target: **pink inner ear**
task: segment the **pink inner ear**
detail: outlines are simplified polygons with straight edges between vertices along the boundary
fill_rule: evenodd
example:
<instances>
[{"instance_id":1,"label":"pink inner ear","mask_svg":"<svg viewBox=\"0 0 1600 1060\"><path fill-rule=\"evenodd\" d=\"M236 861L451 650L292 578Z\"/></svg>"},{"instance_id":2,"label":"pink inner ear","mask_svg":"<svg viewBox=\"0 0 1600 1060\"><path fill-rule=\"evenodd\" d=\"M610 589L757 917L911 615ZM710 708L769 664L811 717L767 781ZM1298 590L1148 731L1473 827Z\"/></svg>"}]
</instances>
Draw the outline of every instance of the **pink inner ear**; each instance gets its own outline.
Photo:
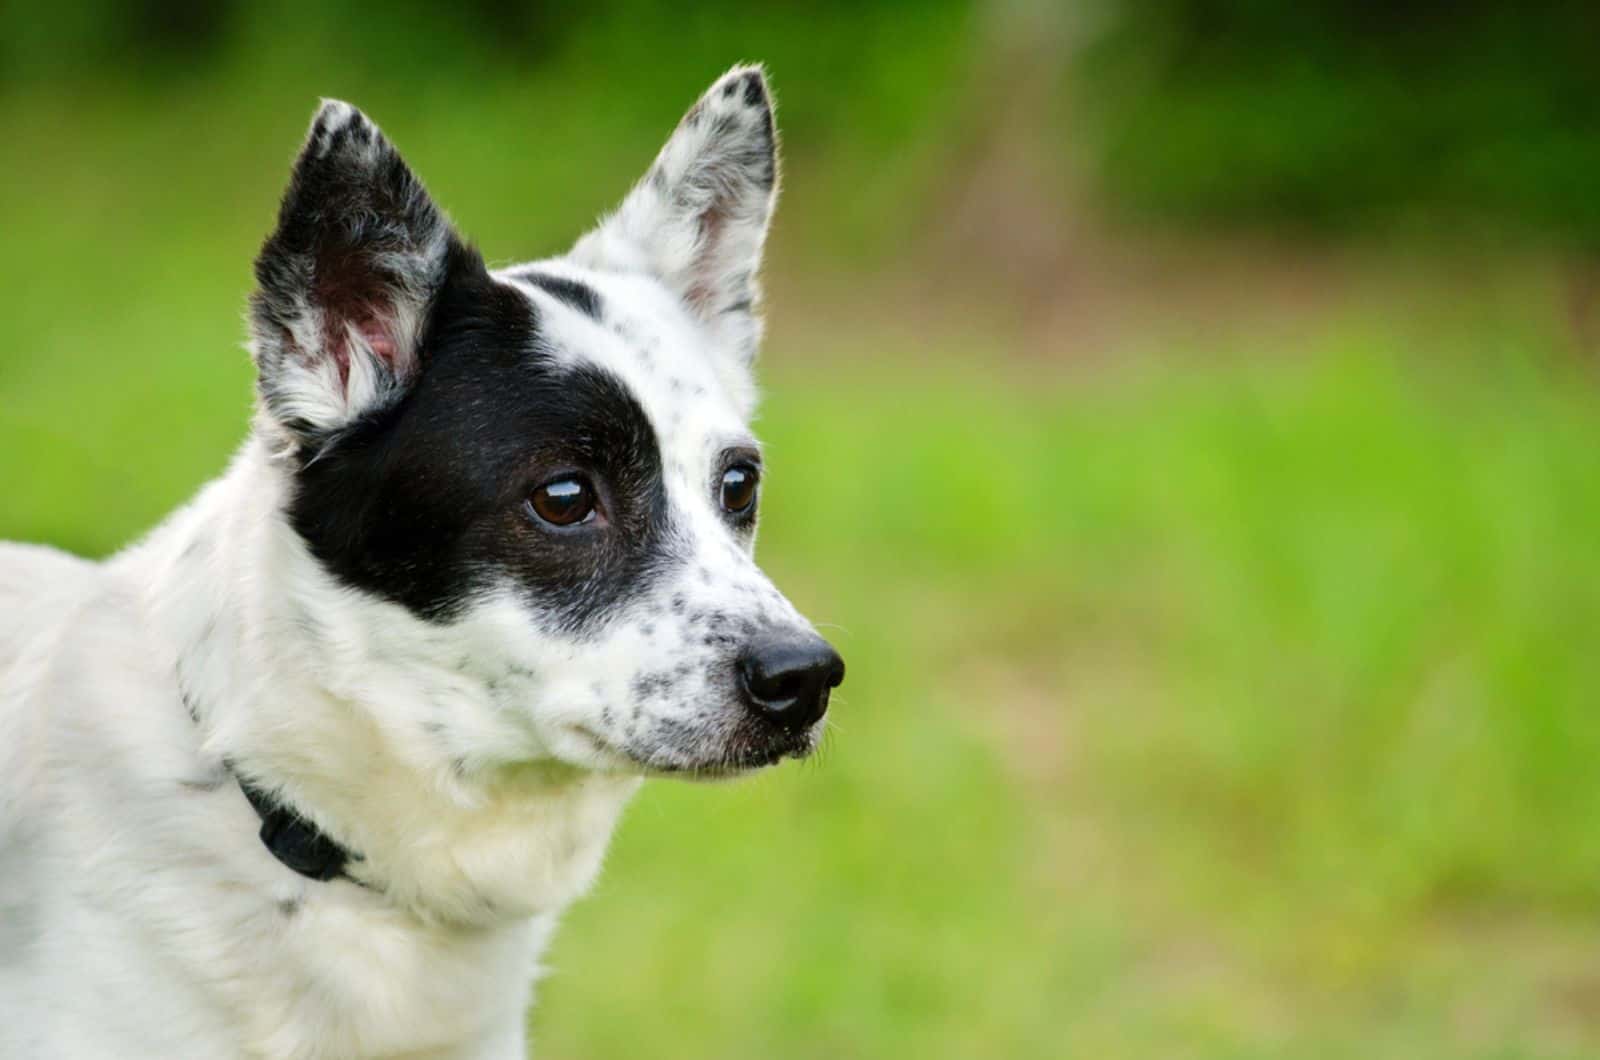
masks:
<instances>
[{"instance_id":1,"label":"pink inner ear","mask_svg":"<svg viewBox=\"0 0 1600 1060\"><path fill-rule=\"evenodd\" d=\"M391 320L384 277L374 270L371 261L355 248L332 248L319 256L313 300L324 308L326 350L334 359L342 383L348 383L350 367L347 326L352 325L368 348L398 377L410 366L400 364L406 353L401 347Z\"/></svg>"},{"instance_id":2,"label":"pink inner ear","mask_svg":"<svg viewBox=\"0 0 1600 1060\"><path fill-rule=\"evenodd\" d=\"M400 374L398 345L379 319L369 318L356 325L362 339L375 355L385 362L394 373ZM348 384L350 365L350 351L341 329L336 325L328 336L326 348L333 358L338 370L341 384Z\"/></svg>"},{"instance_id":3,"label":"pink inner ear","mask_svg":"<svg viewBox=\"0 0 1600 1060\"><path fill-rule=\"evenodd\" d=\"M396 366L397 352L397 345L387 332L375 321L366 321L360 327L361 333L374 353L393 368Z\"/></svg>"},{"instance_id":4,"label":"pink inner ear","mask_svg":"<svg viewBox=\"0 0 1600 1060\"><path fill-rule=\"evenodd\" d=\"M357 329L373 354L383 362L397 378L405 377L413 366L407 355L408 351L402 349L395 333L394 326L380 311L374 310L374 315L369 316L357 323Z\"/></svg>"}]
</instances>

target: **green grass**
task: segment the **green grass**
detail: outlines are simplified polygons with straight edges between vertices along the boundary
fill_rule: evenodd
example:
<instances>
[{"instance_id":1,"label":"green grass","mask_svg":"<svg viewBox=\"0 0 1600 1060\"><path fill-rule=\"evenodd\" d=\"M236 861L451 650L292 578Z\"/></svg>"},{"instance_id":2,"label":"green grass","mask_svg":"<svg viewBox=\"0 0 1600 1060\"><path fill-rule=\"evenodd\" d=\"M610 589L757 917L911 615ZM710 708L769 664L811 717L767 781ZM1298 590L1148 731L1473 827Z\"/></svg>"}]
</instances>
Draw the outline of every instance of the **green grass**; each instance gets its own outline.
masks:
<instances>
[{"instance_id":1,"label":"green grass","mask_svg":"<svg viewBox=\"0 0 1600 1060\"><path fill-rule=\"evenodd\" d=\"M760 549L770 571L839 643L851 665L825 755L737 786L649 785L625 821L599 891L573 911L559 936L532 1024L541 1057L1060 1057L1557 1058L1599 1052L1600 758L1599 410L1591 374L1564 359L1539 307L1464 306L1405 322L1336 312L1308 323L1287 352L1218 340L1181 351L1131 351L1103 372L1066 374L1018 363L1000 340L956 350L814 328L831 306L785 300L782 262L763 433L772 469ZM98 555L141 531L220 468L245 427L250 383L238 319L252 255L304 111L231 96L156 109L140 98L76 104L49 96L0 109L0 135L30 161L0 205L5 346L0 352L0 536L44 539ZM443 104L396 114L413 158L495 258L551 250L557 238L502 166L524 166L540 190L572 192L562 217L598 210L649 156L656 134L595 146L576 119L544 135L558 166L522 149L487 172ZM485 140L509 130L535 102L463 101ZM802 188L824 162L800 154L789 175ZM175 143L193 151L180 170L164 161Z\"/></svg>"},{"instance_id":2,"label":"green grass","mask_svg":"<svg viewBox=\"0 0 1600 1060\"><path fill-rule=\"evenodd\" d=\"M641 1025L658 1028L661 1055L1564 1056L1596 1046L1588 967L1600 859L1591 764L1600 750L1600 662L1583 633L1600 620L1600 574L1585 545L1600 513L1591 457L1600 434L1589 392L1486 356L1445 383L1411 374L1379 333L1314 339L1303 362L1213 372L1172 368L1046 393L983 384L961 370L921 383L903 359L824 387L786 379L763 426L777 470L767 516L766 556L812 612L835 620L853 672L826 763L737 791L651 790L624 833L601 897L576 913L556 952L557 975L535 1026L556 1055L609 1055L590 1024L561 1015L607 1009L620 1056Z\"/></svg>"}]
</instances>

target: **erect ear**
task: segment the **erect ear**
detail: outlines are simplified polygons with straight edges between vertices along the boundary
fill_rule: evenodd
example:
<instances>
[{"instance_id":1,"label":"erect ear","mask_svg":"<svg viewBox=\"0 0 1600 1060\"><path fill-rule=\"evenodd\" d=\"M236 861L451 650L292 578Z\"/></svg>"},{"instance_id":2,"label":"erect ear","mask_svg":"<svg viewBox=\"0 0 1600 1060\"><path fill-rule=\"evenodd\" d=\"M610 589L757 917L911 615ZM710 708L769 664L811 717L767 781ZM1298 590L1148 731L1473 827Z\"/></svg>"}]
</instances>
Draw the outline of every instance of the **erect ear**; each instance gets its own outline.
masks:
<instances>
[{"instance_id":1,"label":"erect ear","mask_svg":"<svg viewBox=\"0 0 1600 1060\"><path fill-rule=\"evenodd\" d=\"M740 65L719 78L683 118L649 170L616 211L576 244L572 255L581 265L649 273L664 281L747 365L753 361L760 336L758 270L777 188L777 157L771 95L760 68Z\"/></svg>"},{"instance_id":2,"label":"erect ear","mask_svg":"<svg viewBox=\"0 0 1600 1060\"><path fill-rule=\"evenodd\" d=\"M420 348L430 303L452 269L483 267L475 254L455 236L443 214L374 123L349 104L326 100L317 111L283 199L276 230L266 241L254 266L258 286L251 300L251 336L261 398L271 418L305 440L337 430L364 414L397 401L422 370Z\"/></svg>"}]
</instances>

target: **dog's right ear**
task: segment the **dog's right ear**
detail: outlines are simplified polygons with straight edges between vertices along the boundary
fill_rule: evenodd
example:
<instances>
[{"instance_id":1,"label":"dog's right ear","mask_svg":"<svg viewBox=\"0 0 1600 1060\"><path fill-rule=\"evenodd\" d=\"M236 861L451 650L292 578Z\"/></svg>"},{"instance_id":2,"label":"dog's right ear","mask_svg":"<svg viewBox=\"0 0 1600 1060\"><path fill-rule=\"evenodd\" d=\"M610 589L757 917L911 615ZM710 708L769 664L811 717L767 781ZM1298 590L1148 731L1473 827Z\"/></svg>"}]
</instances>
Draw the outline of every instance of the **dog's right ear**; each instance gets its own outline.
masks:
<instances>
[{"instance_id":1,"label":"dog's right ear","mask_svg":"<svg viewBox=\"0 0 1600 1060\"><path fill-rule=\"evenodd\" d=\"M682 300L734 356L736 372L746 376L755 359L761 333L759 272L764 244L777 195L778 159L771 90L760 67L738 65L720 77L684 116L647 173L612 214L573 247L572 260L589 267L654 275Z\"/></svg>"},{"instance_id":2,"label":"dog's right ear","mask_svg":"<svg viewBox=\"0 0 1600 1060\"><path fill-rule=\"evenodd\" d=\"M276 230L266 241L254 266L258 286L251 299L251 348L257 366L259 394L270 417L304 441L322 437L398 400L422 371L421 343L431 302L453 269L483 269L480 258L458 238L420 183L374 123L352 105L326 100L317 112L283 199Z\"/></svg>"}]
</instances>

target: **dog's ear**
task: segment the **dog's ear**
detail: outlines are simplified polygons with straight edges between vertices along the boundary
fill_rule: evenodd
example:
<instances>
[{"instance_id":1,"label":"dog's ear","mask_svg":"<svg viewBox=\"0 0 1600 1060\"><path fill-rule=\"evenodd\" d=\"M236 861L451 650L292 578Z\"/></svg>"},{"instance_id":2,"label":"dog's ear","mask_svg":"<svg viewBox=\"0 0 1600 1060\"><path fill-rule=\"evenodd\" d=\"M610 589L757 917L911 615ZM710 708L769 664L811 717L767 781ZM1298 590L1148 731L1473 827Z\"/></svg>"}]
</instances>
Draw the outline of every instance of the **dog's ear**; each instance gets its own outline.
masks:
<instances>
[{"instance_id":1,"label":"dog's ear","mask_svg":"<svg viewBox=\"0 0 1600 1060\"><path fill-rule=\"evenodd\" d=\"M649 272L665 282L747 366L753 361L760 338L758 269L777 190L777 151L771 94L761 68L740 65L719 78L683 118L649 170L616 211L576 244L572 257L590 267Z\"/></svg>"},{"instance_id":2,"label":"dog's ear","mask_svg":"<svg viewBox=\"0 0 1600 1060\"><path fill-rule=\"evenodd\" d=\"M257 287L251 299L251 348L257 366L259 391L268 414L292 433L309 440L337 430L363 414L397 401L422 371L421 342L431 302L452 269L482 267L480 259L456 237L446 219L378 127L352 105L326 100L317 112L283 198L277 228L266 241L255 264Z\"/></svg>"}]
</instances>

